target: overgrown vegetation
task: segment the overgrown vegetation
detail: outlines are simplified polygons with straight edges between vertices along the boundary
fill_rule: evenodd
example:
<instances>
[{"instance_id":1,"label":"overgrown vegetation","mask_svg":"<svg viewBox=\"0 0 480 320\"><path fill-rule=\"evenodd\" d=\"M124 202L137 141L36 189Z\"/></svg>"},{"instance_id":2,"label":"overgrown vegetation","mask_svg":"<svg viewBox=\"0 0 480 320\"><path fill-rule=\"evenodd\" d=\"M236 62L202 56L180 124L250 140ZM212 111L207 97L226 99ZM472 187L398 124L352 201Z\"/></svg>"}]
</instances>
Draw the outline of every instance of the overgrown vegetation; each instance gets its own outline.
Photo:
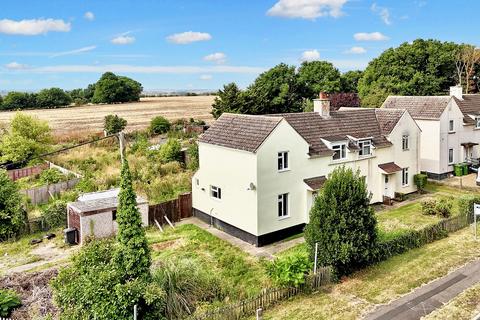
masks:
<instances>
[{"instance_id":1,"label":"overgrown vegetation","mask_svg":"<svg viewBox=\"0 0 480 320\"><path fill-rule=\"evenodd\" d=\"M115 134L120 132L126 128L127 124L127 120L126 120L122 118L117 115L109 115L105 116L104 121L104 130L107 135Z\"/></svg>"},{"instance_id":2,"label":"overgrown vegetation","mask_svg":"<svg viewBox=\"0 0 480 320\"><path fill-rule=\"evenodd\" d=\"M19 192L18 187L14 182L10 180L5 170L0 169L0 240L4 240L15 235L19 232L25 221L25 213L21 205L21 201L22 199Z\"/></svg>"},{"instance_id":3,"label":"overgrown vegetation","mask_svg":"<svg viewBox=\"0 0 480 320\"><path fill-rule=\"evenodd\" d=\"M151 134L162 134L167 132L170 130L171 126L170 122L165 118L161 116L157 116L152 119L150 125L149 130Z\"/></svg>"},{"instance_id":4,"label":"overgrown vegetation","mask_svg":"<svg viewBox=\"0 0 480 320\"><path fill-rule=\"evenodd\" d=\"M17 294L12 290L10 290L0 289L0 317L9 317L14 308L21 306L21 301Z\"/></svg>"},{"instance_id":5,"label":"overgrown vegetation","mask_svg":"<svg viewBox=\"0 0 480 320\"><path fill-rule=\"evenodd\" d=\"M274 260L274 261L267 264L267 272L277 286L297 287L305 283L305 277L312 269L313 264L312 263L307 252L298 251L292 254L279 257Z\"/></svg>"}]
</instances>

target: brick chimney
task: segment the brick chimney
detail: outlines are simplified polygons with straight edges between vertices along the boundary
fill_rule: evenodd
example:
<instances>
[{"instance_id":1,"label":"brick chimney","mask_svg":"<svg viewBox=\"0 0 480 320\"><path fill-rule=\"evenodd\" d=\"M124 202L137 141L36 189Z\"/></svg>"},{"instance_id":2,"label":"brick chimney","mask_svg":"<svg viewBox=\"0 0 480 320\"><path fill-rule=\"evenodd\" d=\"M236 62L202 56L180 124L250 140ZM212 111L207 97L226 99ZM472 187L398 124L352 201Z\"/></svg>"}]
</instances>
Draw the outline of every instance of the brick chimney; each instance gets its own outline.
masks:
<instances>
[{"instance_id":1,"label":"brick chimney","mask_svg":"<svg viewBox=\"0 0 480 320\"><path fill-rule=\"evenodd\" d=\"M457 85L455 86L451 86L450 89L450 96L453 96L457 98L462 100L463 99L462 95L463 93L463 89L461 85Z\"/></svg>"},{"instance_id":2,"label":"brick chimney","mask_svg":"<svg viewBox=\"0 0 480 320\"><path fill-rule=\"evenodd\" d=\"M320 92L319 97L318 99L314 99L313 101L314 107L314 112L316 112L320 114L323 118L329 118L330 116L330 100L327 93L323 92Z\"/></svg>"}]
</instances>

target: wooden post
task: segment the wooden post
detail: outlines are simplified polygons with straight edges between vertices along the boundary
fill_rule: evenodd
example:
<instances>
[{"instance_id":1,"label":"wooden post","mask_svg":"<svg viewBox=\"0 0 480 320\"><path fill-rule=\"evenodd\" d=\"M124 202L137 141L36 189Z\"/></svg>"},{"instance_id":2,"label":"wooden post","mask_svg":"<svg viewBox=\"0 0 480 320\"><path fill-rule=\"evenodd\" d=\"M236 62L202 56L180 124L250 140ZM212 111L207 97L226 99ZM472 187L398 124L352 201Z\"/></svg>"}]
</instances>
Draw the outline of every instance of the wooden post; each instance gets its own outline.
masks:
<instances>
[{"instance_id":1,"label":"wooden post","mask_svg":"<svg viewBox=\"0 0 480 320\"><path fill-rule=\"evenodd\" d=\"M126 146L124 132L122 131L118 133L118 137L119 141L120 150L121 160L123 164L125 150Z\"/></svg>"},{"instance_id":2,"label":"wooden post","mask_svg":"<svg viewBox=\"0 0 480 320\"><path fill-rule=\"evenodd\" d=\"M262 320L263 311L262 308L258 308L256 311L256 320Z\"/></svg>"},{"instance_id":3,"label":"wooden post","mask_svg":"<svg viewBox=\"0 0 480 320\"><path fill-rule=\"evenodd\" d=\"M168 224L174 229L175 229L174 225L173 225L166 215L164 215L164 217Z\"/></svg>"},{"instance_id":4,"label":"wooden post","mask_svg":"<svg viewBox=\"0 0 480 320\"><path fill-rule=\"evenodd\" d=\"M317 272L317 268L318 252L318 242L316 242L315 245L315 251L314 266L314 274L318 273Z\"/></svg>"},{"instance_id":5,"label":"wooden post","mask_svg":"<svg viewBox=\"0 0 480 320\"><path fill-rule=\"evenodd\" d=\"M160 230L162 233L163 231L163 229L160 224L155 218L154 220L157 226Z\"/></svg>"}]
</instances>

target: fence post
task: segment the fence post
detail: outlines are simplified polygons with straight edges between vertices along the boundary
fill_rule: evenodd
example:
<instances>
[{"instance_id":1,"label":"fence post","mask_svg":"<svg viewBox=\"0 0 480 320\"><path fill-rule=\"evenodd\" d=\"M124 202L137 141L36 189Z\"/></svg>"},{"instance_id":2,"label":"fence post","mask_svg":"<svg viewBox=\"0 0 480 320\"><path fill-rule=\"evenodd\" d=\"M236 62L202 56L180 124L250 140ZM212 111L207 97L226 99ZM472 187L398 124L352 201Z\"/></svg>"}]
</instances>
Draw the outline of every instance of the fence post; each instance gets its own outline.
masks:
<instances>
[{"instance_id":1,"label":"fence post","mask_svg":"<svg viewBox=\"0 0 480 320\"><path fill-rule=\"evenodd\" d=\"M135 303L134 308L134 320L137 320L137 306Z\"/></svg>"},{"instance_id":2,"label":"fence post","mask_svg":"<svg viewBox=\"0 0 480 320\"><path fill-rule=\"evenodd\" d=\"M256 311L256 320L262 320L263 313L263 309L262 308L258 308Z\"/></svg>"},{"instance_id":3,"label":"fence post","mask_svg":"<svg viewBox=\"0 0 480 320\"><path fill-rule=\"evenodd\" d=\"M318 242L316 242L315 245L315 251L314 266L314 274L318 273L317 272L317 267L318 251Z\"/></svg>"}]
</instances>

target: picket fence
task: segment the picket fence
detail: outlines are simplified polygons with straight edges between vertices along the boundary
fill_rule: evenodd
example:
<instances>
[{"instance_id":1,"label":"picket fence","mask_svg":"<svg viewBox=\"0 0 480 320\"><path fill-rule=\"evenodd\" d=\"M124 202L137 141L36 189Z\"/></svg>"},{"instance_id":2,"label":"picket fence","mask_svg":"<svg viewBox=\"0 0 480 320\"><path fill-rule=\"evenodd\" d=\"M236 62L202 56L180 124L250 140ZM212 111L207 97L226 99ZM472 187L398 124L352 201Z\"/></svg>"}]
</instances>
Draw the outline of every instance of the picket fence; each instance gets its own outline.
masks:
<instances>
[{"instance_id":1,"label":"picket fence","mask_svg":"<svg viewBox=\"0 0 480 320\"><path fill-rule=\"evenodd\" d=\"M327 267L317 269L317 274L306 276L305 283L297 287L287 287L269 288L265 289L256 297L205 312L204 314L193 316L192 320L238 320L248 316L254 315L259 308L265 310L284 300L288 299L302 293L310 293L330 283L331 283L331 269Z\"/></svg>"}]
</instances>

